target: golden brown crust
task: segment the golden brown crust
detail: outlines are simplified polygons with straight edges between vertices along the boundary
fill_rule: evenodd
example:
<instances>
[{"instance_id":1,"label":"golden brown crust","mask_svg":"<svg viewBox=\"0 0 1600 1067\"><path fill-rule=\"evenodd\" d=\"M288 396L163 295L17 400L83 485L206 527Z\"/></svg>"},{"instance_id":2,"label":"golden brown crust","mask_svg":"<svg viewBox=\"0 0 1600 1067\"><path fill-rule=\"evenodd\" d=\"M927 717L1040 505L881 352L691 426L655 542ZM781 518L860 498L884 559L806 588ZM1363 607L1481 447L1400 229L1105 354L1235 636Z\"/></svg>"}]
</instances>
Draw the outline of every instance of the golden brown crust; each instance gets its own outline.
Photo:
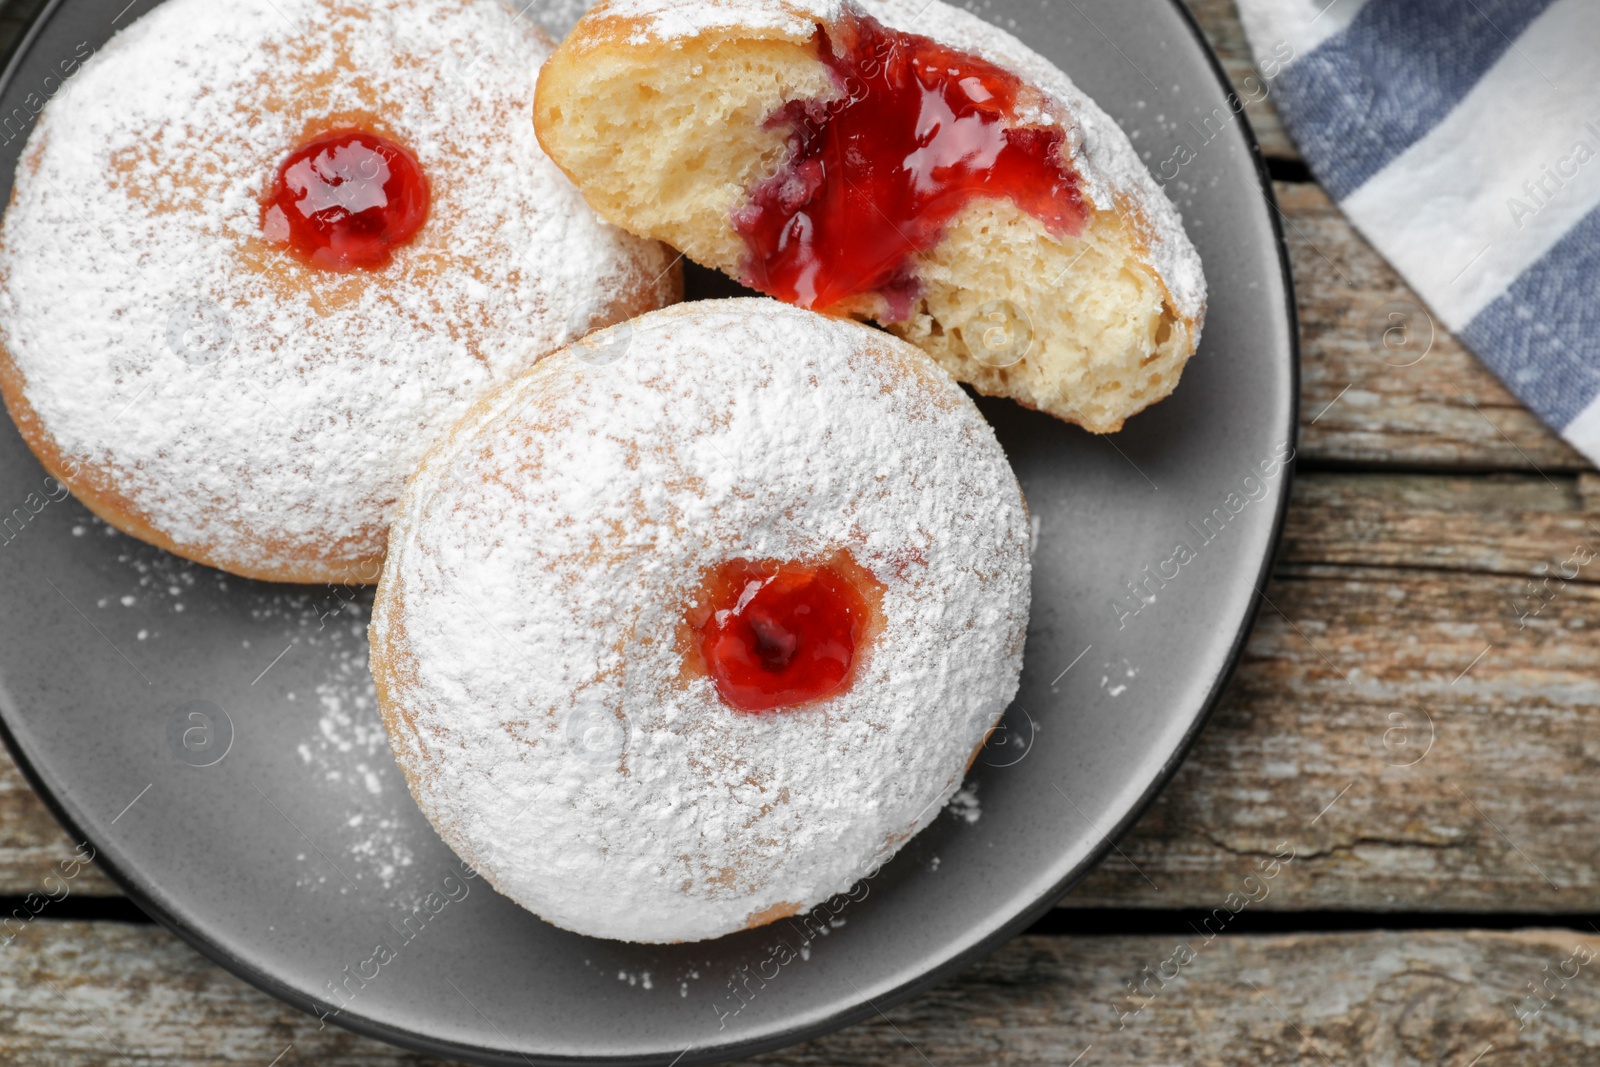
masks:
<instances>
[{"instance_id":1,"label":"golden brown crust","mask_svg":"<svg viewBox=\"0 0 1600 1067\"><path fill-rule=\"evenodd\" d=\"M180 545L160 531L118 487L121 481L114 467L75 462L65 457L26 398L24 377L6 349L0 343L0 394L23 440L48 473L68 489L94 515L124 533L186 559L255 580L290 583L366 585L376 582L381 559L350 559L328 554L294 559L289 546L265 542L265 550L289 561L277 567L219 564L208 545Z\"/></svg>"},{"instance_id":2,"label":"golden brown crust","mask_svg":"<svg viewBox=\"0 0 1600 1067\"><path fill-rule=\"evenodd\" d=\"M157 529L127 496L119 490L120 479L113 467L75 462L64 455L25 397L25 378L4 346L0 343L0 395L22 439L47 472L69 490L94 515L124 533L186 559L208 566L218 566L206 546L181 546ZM244 577L266 581L296 583L372 584L377 578L377 565L372 561L320 557L295 560L278 567L221 567ZM275 546L279 553L288 554L285 546Z\"/></svg>"},{"instance_id":3,"label":"golden brown crust","mask_svg":"<svg viewBox=\"0 0 1600 1067\"><path fill-rule=\"evenodd\" d=\"M745 925L744 930L753 930L780 920L794 916L802 910L802 905L791 902L780 902L762 911L752 914Z\"/></svg>"}]
</instances>

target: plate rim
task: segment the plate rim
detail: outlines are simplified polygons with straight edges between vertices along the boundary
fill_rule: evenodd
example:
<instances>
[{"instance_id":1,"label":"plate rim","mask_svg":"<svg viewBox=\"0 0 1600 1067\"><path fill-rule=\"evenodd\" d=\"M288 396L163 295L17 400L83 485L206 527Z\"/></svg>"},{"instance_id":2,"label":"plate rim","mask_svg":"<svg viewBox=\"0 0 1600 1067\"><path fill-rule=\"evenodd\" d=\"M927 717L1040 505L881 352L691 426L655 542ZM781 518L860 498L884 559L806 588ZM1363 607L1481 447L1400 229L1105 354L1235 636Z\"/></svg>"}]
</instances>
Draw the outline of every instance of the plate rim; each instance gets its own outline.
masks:
<instances>
[{"instance_id":1,"label":"plate rim","mask_svg":"<svg viewBox=\"0 0 1600 1067\"><path fill-rule=\"evenodd\" d=\"M883 994L810 1023L709 1050L710 1058L691 1055L693 1047L670 1063L684 1067L705 1067L793 1046L847 1028L918 995L996 951L1043 917L1099 864L1170 783L1209 724L1238 669L1260 615L1263 585L1269 580L1281 550L1299 458L1302 361L1302 343L1294 277L1274 183L1255 130L1241 103L1235 114L1265 200L1284 293L1289 363L1289 396L1286 439L1291 448L1268 544L1255 578L1255 594L1235 634L1225 662L1193 721L1161 770L1120 821L1055 885L981 940ZM571 1059L459 1044L343 1011L327 1016L342 1029L407 1050L496 1067L516 1067L517 1063L554 1067L645 1067L666 1063L665 1055ZM187 926L183 918L160 903L108 857L97 853L95 865L146 915L208 960L251 986L312 1017L322 1016L318 1003ZM9 700L0 690L0 740L36 796L71 838L89 841L54 790L46 785L14 734L7 715ZM0 94L10 89L21 65L49 21L65 6L68 0L48 0L28 24L0 70ZM1238 100L1235 86L1192 11L1183 0L1166 0L1203 54L1214 78L1230 99Z\"/></svg>"}]
</instances>

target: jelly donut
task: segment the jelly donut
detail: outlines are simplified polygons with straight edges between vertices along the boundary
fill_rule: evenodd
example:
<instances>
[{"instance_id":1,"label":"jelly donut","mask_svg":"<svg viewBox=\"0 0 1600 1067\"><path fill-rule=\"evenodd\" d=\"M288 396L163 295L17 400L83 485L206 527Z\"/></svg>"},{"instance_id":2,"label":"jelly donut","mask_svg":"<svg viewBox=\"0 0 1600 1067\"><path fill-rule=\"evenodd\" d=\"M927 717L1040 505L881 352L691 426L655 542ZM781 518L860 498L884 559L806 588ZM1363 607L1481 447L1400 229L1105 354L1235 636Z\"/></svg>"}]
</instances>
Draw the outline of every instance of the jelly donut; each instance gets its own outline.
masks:
<instances>
[{"instance_id":1,"label":"jelly donut","mask_svg":"<svg viewBox=\"0 0 1600 1067\"><path fill-rule=\"evenodd\" d=\"M418 803L445 841L504 894L558 926L591 936L654 943L708 939L792 915L851 887L937 816L1017 689L1030 599L1029 520L1018 482L971 398L927 355L879 330L757 298L680 305L595 334L547 358L482 404L427 454L398 511L371 625L373 671L388 737Z\"/></svg>"},{"instance_id":2,"label":"jelly donut","mask_svg":"<svg viewBox=\"0 0 1600 1067\"><path fill-rule=\"evenodd\" d=\"M24 438L47 468L108 523L187 558L269 581L375 581L395 501L427 445L490 389L581 334L675 300L681 284L665 249L600 221L537 144L529 123L537 68L554 45L534 23L500 0L168 0L113 39L46 106L25 148L0 240L0 391Z\"/></svg>"},{"instance_id":3,"label":"jelly donut","mask_svg":"<svg viewBox=\"0 0 1600 1067\"><path fill-rule=\"evenodd\" d=\"M1053 65L995 26L937 0L608 0L586 14L541 72L535 115L541 142L601 215L636 233L659 238L763 292L816 310L876 320L934 356L959 379L1100 433L1118 430L1126 418L1170 394L1197 344L1204 313L1205 280L1180 218L1119 127Z\"/></svg>"}]
</instances>

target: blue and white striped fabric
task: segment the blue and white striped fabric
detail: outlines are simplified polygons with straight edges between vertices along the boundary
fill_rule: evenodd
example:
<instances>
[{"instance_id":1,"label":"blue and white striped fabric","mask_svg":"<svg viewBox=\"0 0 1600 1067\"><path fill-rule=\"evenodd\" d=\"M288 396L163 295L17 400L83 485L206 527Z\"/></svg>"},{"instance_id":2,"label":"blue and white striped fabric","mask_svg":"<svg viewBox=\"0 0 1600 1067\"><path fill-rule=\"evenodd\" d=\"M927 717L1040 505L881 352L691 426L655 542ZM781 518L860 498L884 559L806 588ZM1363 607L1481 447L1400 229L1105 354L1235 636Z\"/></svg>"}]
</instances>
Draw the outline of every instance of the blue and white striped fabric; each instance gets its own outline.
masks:
<instances>
[{"instance_id":1,"label":"blue and white striped fabric","mask_svg":"<svg viewBox=\"0 0 1600 1067\"><path fill-rule=\"evenodd\" d=\"M1600 0L1238 0L1245 27L1265 71L1279 66L1272 88L1283 120L1319 179L1355 224L1430 305L1441 323L1474 350L1530 408L1592 460L1600 463Z\"/></svg>"}]
</instances>

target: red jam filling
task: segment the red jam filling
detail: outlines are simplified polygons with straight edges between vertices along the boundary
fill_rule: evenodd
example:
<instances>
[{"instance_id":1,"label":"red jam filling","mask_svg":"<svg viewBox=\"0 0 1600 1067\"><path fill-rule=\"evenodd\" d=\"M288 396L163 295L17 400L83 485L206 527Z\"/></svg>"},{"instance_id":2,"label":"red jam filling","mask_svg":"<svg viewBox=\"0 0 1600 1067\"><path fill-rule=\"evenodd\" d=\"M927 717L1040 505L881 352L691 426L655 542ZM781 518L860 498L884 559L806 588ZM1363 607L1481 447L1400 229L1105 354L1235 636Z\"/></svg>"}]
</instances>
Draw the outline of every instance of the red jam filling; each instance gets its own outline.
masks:
<instances>
[{"instance_id":1,"label":"red jam filling","mask_svg":"<svg viewBox=\"0 0 1600 1067\"><path fill-rule=\"evenodd\" d=\"M382 269L392 261L393 250L409 241L424 224L429 212L430 187L419 163L405 148L386 138L357 129L341 129L315 137L291 153L279 168L263 207L262 226L265 238L310 266L336 272Z\"/></svg>"},{"instance_id":2,"label":"red jam filling","mask_svg":"<svg viewBox=\"0 0 1600 1067\"><path fill-rule=\"evenodd\" d=\"M847 688L875 628L876 601L882 587L842 552L831 561L818 565L791 562L732 560L712 570L687 618L691 665L711 678L723 700L739 712L754 713L791 708L821 700Z\"/></svg>"},{"instance_id":3,"label":"red jam filling","mask_svg":"<svg viewBox=\"0 0 1600 1067\"><path fill-rule=\"evenodd\" d=\"M1077 176L1063 156L1061 130L1014 128L1022 81L1003 69L925 38L889 29L865 14L847 14L837 43L819 28L819 52L843 95L837 100L787 103L768 122L792 128L790 161L784 170L756 187L732 221L747 243L746 283L759 290L807 308L823 309L864 293L882 293L896 319L908 318L917 287L914 259L937 244L949 223L973 198L1006 196L1061 237L1079 232L1086 213Z\"/></svg>"}]
</instances>

